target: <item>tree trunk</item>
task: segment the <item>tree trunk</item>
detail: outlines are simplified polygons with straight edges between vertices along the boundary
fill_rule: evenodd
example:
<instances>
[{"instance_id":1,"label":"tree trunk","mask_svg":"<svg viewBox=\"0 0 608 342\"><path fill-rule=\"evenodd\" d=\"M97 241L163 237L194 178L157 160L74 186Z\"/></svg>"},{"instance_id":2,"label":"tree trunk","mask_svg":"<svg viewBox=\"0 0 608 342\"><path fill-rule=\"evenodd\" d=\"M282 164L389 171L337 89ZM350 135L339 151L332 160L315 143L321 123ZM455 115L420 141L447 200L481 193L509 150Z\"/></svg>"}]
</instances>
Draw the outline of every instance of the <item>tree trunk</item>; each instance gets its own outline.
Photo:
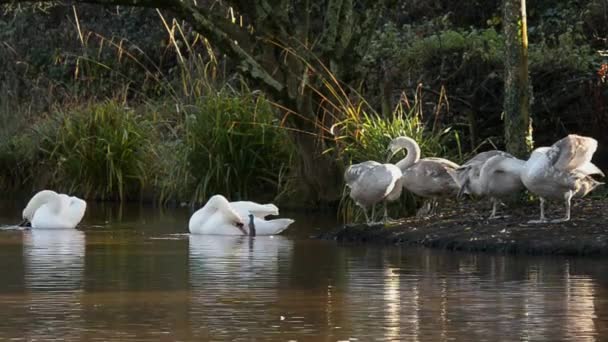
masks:
<instances>
[{"instance_id":1,"label":"tree trunk","mask_svg":"<svg viewBox=\"0 0 608 342\"><path fill-rule=\"evenodd\" d=\"M532 129L529 114L531 89L529 83L528 60L528 48L526 14L526 0L504 0L503 15L503 20L505 40L505 88L503 108L506 150L517 157L524 157L530 152L532 145Z\"/></svg>"}]
</instances>

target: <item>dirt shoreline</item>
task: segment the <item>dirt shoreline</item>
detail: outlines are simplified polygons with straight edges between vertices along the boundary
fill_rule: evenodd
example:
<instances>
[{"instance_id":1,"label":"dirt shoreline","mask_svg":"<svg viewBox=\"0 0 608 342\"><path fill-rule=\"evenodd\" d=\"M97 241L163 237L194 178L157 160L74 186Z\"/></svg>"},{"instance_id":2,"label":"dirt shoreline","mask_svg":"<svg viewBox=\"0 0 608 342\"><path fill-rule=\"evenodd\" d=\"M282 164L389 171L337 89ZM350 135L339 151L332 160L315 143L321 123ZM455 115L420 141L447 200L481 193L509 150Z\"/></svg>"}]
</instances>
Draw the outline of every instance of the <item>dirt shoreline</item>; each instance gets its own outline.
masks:
<instances>
[{"instance_id":1,"label":"dirt shoreline","mask_svg":"<svg viewBox=\"0 0 608 342\"><path fill-rule=\"evenodd\" d=\"M451 250L478 252L492 252L516 254L579 255L608 255L608 227L605 217L608 207L608 199L583 199L573 203L571 221L563 223L527 224L529 220L538 218L539 211L537 203L518 207L502 207L500 212L511 216L488 221L489 209L489 202L469 202L453 204L443 210L438 217L423 219L412 217L399 220L386 226L380 225L369 227L359 224L342 226L317 236L316 238L355 243L375 243L422 246ZM548 219L563 217L563 206L559 203L550 203L547 212Z\"/></svg>"}]
</instances>

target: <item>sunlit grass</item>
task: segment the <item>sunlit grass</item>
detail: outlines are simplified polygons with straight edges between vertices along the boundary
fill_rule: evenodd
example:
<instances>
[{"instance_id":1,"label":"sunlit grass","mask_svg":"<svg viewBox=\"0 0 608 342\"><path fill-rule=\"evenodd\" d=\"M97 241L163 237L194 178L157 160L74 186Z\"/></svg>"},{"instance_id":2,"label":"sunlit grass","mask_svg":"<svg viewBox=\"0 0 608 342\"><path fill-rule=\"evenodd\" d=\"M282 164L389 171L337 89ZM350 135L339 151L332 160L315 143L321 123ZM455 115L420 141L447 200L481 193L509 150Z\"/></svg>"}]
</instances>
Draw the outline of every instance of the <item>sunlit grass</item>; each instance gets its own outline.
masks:
<instances>
[{"instance_id":1,"label":"sunlit grass","mask_svg":"<svg viewBox=\"0 0 608 342\"><path fill-rule=\"evenodd\" d=\"M149 176L149 165L155 153L152 142L153 128L150 121L133 110L117 102L108 101L66 111L60 111L51 119L56 122L48 129L38 132L42 137L40 148L44 152L47 165L51 174L51 183L59 190L81 194L87 198L114 199L123 200L137 195L146 186Z\"/></svg>"}]
</instances>

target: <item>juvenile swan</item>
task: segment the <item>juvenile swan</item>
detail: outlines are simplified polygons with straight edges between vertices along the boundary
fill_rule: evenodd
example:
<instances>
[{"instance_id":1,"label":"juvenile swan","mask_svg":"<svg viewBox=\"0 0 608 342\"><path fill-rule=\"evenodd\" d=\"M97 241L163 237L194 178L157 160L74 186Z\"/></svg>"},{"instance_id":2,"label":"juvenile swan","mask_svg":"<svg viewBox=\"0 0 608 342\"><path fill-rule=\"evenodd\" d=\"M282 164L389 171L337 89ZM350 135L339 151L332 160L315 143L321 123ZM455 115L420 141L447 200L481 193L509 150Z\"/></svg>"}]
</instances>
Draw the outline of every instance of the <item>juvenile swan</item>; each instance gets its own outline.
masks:
<instances>
[{"instance_id":1,"label":"juvenile swan","mask_svg":"<svg viewBox=\"0 0 608 342\"><path fill-rule=\"evenodd\" d=\"M281 233L284 230L294 221L290 219L283 219L265 220L265 216L278 214L278 208L272 204L261 205L254 202L234 202L230 203L226 198L221 195L213 195L205 205L191 216L189 223L189 231L194 234L233 235L251 235L245 228L243 224L247 221L249 214L253 215L256 235L272 235Z\"/></svg>"},{"instance_id":2,"label":"juvenile swan","mask_svg":"<svg viewBox=\"0 0 608 342\"><path fill-rule=\"evenodd\" d=\"M345 171L344 177L346 186L350 188L350 196L357 205L362 208L366 219L366 224L371 225L374 217L375 205L384 200L384 220L388 220L386 201L390 201L395 200L400 197L402 191L401 178L402 174L400 169L396 166L392 164L383 164L373 161L368 161L352 165ZM367 210L372 206L372 213L371 220L368 215Z\"/></svg>"},{"instance_id":3,"label":"juvenile swan","mask_svg":"<svg viewBox=\"0 0 608 342\"><path fill-rule=\"evenodd\" d=\"M44 229L66 229L75 228L78 223L82 220L86 210L86 202L78 197L59 194L50 190L42 190L32 197L22 212L22 216L25 224L31 224L31 228Z\"/></svg>"},{"instance_id":4,"label":"juvenile swan","mask_svg":"<svg viewBox=\"0 0 608 342\"><path fill-rule=\"evenodd\" d=\"M595 174L603 176L605 174L590 161L597 148L597 141L592 138L571 134L548 147L541 147L534 150L529 158L525 163L521 176L522 182L529 191L539 196L540 200L540 219L531 221L529 223L538 223L547 222L544 212L545 199L550 198L565 200L566 213L564 218L553 220L549 222L564 222L570 220L571 208L571 198L576 197L583 197L599 185L604 184L595 180L590 176Z\"/></svg>"},{"instance_id":5,"label":"juvenile swan","mask_svg":"<svg viewBox=\"0 0 608 342\"><path fill-rule=\"evenodd\" d=\"M392 140L389 146L391 154L391 158L402 149L406 149L407 153L406 157L399 161L396 165L402 172L401 182L403 187L415 194L421 197L429 199L426 204L426 211L430 214L436 213L437 207L437 199L447 195L455 195L459 188L458 185L452 178L448 172L457 169L459 165L443 158L428 158L420 159L421 151L419 146L416 141L408 137L402 136Z\"/></svg>"},{"instance_id":6,"label":"juvenile swan","mask_svg":"<svg viewBox=\"0 0 608 342\"><path fill-rule=\"evenodd\" d=\"M462 197L465 194L470 194L476 196L484 196L489 197L492 203L492 211L489 219L497 218L496 213L500 198L507 196L522 190L523 186L520 175L525 162L516 158L510 154L502 151L493 150L480 153L455 170L449 172L460 188L458 197Z\"/></svg>"}]
</instances>

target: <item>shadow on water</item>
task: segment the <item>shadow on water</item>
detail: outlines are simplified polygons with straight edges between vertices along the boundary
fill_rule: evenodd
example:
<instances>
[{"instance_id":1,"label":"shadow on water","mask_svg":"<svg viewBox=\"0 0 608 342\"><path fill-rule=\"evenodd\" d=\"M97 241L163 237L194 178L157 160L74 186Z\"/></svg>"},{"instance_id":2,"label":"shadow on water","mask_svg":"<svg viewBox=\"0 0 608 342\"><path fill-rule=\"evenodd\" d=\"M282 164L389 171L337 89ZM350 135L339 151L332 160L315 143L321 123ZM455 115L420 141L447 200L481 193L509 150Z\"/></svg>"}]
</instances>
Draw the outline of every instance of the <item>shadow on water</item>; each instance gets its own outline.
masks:
<instances>
[{"instance_id":1,"label":"shadow on water","mask_svg":"<svg viewBox=\"0 0 608 342\"><path fill-rule=\"evenodd\" d=\"M286 213L281 216L295 217L296 223L285 236L247 238L238 236L199 236L186 234L189 210L95 204L89 207L82 229L62 231L0 230L0 339L88 341L261 340L373 340L435 341L452 340L546 340L595 341L608 334L608 265L603 259L581 258L513 256L458 253L414 248L337 245L331 242L307 239L320 227L334 227L335 218L311 214L301 215ZM18 222L21 206L8 203L0 206L0 226Z\"/></svg>"}]
</instances>

